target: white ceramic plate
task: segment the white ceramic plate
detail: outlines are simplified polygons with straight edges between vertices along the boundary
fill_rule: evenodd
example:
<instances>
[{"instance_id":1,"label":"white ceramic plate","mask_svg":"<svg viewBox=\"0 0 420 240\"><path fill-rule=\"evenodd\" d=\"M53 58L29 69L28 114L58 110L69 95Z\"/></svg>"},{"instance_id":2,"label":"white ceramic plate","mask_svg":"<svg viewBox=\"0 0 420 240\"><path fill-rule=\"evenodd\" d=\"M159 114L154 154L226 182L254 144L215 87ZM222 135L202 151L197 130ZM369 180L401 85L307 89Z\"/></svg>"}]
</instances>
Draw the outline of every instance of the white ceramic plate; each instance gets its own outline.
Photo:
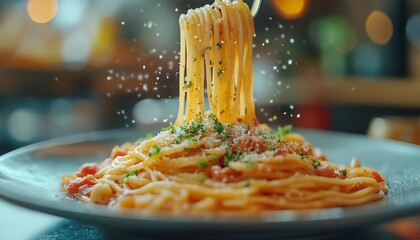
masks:
<instances>
[{"instance_id":1,"label":"white ceramic plate","mask_svg":"<svg viewBox=\"0 0 420 240\"><path fill-rule=\"evenodd\" d=\"M384 200L356 207L303 211L280 211L268 216L256 218L184 217L156 217L123 213L101 206L81 204L60 191L61 176L76 171L83 163L103 160L110 152L114 145L136 140L140 136L144 136L144 132L129 130L116 130L78 135L48 141L28 146L11 152L0 157L0 197L20 206L94 225L122 236L130 236L137 235L157 237L179 237L183 239L206 238L243 239L277 237L313 236L320 234L331 234L335 232L352 229L397 218L420 213L420 147L404 143L371 139L363 136L330 132L308 131L298 131L316 146L324 150L331 162L348 164L353 156L359 157L363 165L378 169L387 179L390 191Z\"/></svg>"}]
</instances>

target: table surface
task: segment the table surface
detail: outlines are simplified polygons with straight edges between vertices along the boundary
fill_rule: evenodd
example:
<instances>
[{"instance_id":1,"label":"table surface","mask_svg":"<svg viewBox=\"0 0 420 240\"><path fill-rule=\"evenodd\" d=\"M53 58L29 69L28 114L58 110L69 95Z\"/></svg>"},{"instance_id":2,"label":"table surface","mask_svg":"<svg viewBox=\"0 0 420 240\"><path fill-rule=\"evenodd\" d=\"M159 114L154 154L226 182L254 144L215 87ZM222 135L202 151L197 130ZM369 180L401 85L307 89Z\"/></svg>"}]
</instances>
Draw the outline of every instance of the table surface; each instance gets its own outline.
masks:
<instances>
[{"instance_id":1,"label":"table surface","mask_svg":"<svg viewBox=\"0 0 420 240\"><path fill-rule=\"evenodd\" d=\"M54 240L75 239L98 240L112 240L117 238L110 236L91 226L54 216L34 211L19 207L4 201L0 199L0 239L27 240ZM413 217L395 220L390 222L371 226L367 228L349 232L340 236L319 236L315 238L302 238L305 239L315 239L319 240L326 239L335 239L338 237L342 240L351 239L356 239L361 240L368 239L373 240L402 239L420 239L420 216ZM149 238L143 238L140 236L136 236L136 239L145 240L152 240Z\"/></svg>"}]
</instances>

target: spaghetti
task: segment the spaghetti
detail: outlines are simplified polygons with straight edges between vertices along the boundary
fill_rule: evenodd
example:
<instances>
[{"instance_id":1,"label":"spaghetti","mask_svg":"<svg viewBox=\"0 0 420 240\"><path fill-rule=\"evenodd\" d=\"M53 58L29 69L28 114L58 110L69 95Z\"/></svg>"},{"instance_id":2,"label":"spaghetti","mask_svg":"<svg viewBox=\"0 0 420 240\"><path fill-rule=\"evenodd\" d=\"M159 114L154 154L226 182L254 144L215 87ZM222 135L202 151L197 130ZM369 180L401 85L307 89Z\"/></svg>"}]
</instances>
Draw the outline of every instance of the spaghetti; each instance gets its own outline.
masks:
<instances>
[{"instance_id":1,"label":"spaghetti","mask_svg":"<svg viewBox=\"0 0 420 240\"><path fill-rule=\"evenodd\" d=\"M189 10L187 14L180 17L180 39L181 50L179 80L180 96L178 118L175 125L194 119L197 115L204 116L204 95L205 79L207 84L207 94L211 112L215 114L220 121L227 123L234 123L241 122L249 124L254 124L256 120L252 90L252 56L254 29L253 19L246 4L241 1L217 1L212 5L207 5L201 8ZM186 95L188 100L184 109Z\"/></svg>"},{"instance_id":2,"label":"spaghetti","mask_svg":"<svg viewBox=\"0 0 420 240\"><path fill-rule=\"evenodd\" d=\"M110 156L101 163L84 164L76 173L62 177L62 189L84 201L119 208L131 208L156 213L182 214L189 213L252 213L269 210L326 208L357 205L384 198L388 190L384 178L375 170L360 166L359 160L354 160L348 167L329 162L321 151L313 146L300 135L292 132L289 125L274 131L257 123L252 96L252 54L253 22L249 9L242 1L217 1L213 4L191 11L180 17L181 36L180 91L179 115L175 125L164 129L154 137L114 147ZM204 108L205 82L210 108L206 113Z\"/></svg>"}]
</instances>

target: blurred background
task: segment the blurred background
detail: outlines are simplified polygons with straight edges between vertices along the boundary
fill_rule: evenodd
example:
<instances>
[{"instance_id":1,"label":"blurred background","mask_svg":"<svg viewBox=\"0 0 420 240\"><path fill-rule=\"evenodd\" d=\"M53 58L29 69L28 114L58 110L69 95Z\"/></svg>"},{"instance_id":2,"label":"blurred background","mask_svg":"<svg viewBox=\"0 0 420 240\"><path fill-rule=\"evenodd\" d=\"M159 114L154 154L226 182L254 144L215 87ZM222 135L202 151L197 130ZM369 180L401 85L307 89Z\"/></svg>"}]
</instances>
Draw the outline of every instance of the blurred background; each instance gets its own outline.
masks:
<instances>
[{"instance_id":1,"label":"blurred background","mask_svg":"<svg viewBox=\"0 0 420 240\"><path fill-rule=\"evenodd\" d=\"M158 1L154 0L0 0L0 154L42 140L75 133L118 128L134 128L165 126L175 120L178 106L179 14L213 1L197 0ZM254 91L259 119L273 126L291 124L297 127L330 130L393 138L420 144L420 0L265 0L261 10L255 19L256 33L254 53Z\"/></svg>"}]
</instances>

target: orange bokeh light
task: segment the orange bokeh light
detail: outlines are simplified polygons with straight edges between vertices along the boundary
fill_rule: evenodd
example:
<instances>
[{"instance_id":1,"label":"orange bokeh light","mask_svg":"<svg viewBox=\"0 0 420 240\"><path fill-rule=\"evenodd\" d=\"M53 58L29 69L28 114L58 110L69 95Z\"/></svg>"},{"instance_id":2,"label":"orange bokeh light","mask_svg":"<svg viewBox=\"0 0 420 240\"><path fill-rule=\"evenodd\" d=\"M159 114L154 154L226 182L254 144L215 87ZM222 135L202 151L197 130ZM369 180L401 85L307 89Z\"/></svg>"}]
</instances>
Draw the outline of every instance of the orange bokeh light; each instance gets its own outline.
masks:
<instances>
[{"instance_id":1,"label":"orange bokeh light","mask_svg":"<svg viewBox=\"0 0 420 240\"><path fill-rule=\"evenodd\" d=\"M387 44L392 37L393 33L393 24L389 16L383 12L382 11L374 10L368 17L365 24L366 31L368 36L371 40L373 42L379 45L383 45Z\"/></svg>"},{"instance_id":2,"label":"orange bokeh light","mask_svg":"<svg viewBox=\"0 0 420 240\"><path fill-rule=\"evenodd\" d=\"M309 2L309 0L272 0L272 3L276 12L282 17L286 19L296 19L300 17L305 14L308 8Z\"/></svg>"},{"instance_id":3,"label":"orange bokeh light","mask_svg":"<svg viewBox=\"0 0 420 240\"><path fill-rule=\"evenodd\" d=\"M28 0L27 6L27 10L29 15L32 20L33 21L37 23L46 23L53 19L57 12L58 8L58 1L56 0Z\"/></svg>"}]
</instances>

